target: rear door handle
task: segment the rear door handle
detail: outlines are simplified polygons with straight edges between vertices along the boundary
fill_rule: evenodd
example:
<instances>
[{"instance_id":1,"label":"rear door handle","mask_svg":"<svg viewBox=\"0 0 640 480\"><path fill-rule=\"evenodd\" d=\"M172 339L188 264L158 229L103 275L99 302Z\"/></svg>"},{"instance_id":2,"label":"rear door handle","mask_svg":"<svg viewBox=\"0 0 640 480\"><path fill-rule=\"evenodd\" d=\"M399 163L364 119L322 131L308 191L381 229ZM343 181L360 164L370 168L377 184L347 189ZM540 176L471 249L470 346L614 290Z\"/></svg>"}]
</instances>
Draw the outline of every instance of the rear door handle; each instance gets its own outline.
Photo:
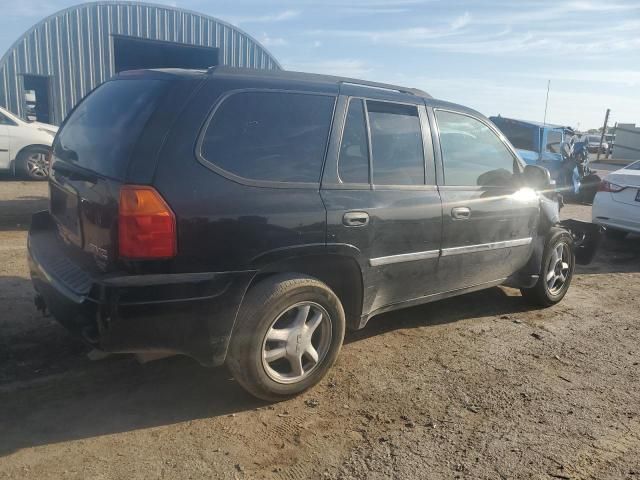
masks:
<instances>
[{"instance_id":1,"label":"rear door handle","mask_svg":"<svg viewBox=\"0 0 640 480\"><path fill-rule=\"evenodd\" d=\"M369 222L369 217L368 213L361 211L353 211L351 212L346 212L343 216L343 225L350 227L361 227L366 226Z\"/></svg>"},{"instance_id":2,"label":"rear door handle","mask_svg":"<svg viewBox=\"0 0 640 480\"><path fill-rule=\"evenodd\" d=\"M451 215L453 219L460 220L466 220L470 218L471 214L471 210L467 207L454 207L451 211Z\"/></svg>"}]
</instances>

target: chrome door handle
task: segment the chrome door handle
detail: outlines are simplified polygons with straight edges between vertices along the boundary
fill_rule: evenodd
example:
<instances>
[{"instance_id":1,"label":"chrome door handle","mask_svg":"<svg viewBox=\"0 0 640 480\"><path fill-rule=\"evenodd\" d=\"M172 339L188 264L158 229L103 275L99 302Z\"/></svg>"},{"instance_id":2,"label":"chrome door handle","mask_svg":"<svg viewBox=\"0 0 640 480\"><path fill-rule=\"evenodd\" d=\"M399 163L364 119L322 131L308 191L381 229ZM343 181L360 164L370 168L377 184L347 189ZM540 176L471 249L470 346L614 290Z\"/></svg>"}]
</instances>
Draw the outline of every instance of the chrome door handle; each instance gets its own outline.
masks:
<instances>
[{"instance_id":1,"label":"chrome door handle","mask_svg":"<svg viewBox=\"0 0 640 480\"><path fill-rule=\"evenodd\" d=\"M453 219L460 220L466 220L470 218L471 214L471 210L467 207L454 207L451 211L451 215Z\"/></svg>"},{"instance_id":2,"label":"chrome door handle","mask_svg":"<svg viewBox=\"0 0 640 480\"><path fill-rule=\"evenodd\" d=\"M366 226L369 222L369 217L368 213L361 211L353 211L351 212L346 212L343 216L343 220L342 218L343 225L350 227L361 227Z\"/></svg>"}]
</instances>

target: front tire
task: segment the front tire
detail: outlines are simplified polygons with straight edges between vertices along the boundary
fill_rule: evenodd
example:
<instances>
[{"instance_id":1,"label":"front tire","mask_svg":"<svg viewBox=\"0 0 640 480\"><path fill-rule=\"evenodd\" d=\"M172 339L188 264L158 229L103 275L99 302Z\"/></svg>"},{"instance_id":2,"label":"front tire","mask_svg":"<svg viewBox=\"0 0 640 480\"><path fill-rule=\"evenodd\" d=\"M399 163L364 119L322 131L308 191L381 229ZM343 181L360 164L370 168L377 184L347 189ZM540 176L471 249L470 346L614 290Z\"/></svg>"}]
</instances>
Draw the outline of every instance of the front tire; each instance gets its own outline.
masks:
<instances>
[{"instance_id":1,"label":"front tire","mask_svg":"<svg viewBox=\"0 0 640 480\"><path fill-rule=\"evenodd\" d=\"M569 288L575 268L575 258L573 238L569 232L561 228L553 227L551 231L544 249L541 272L537 282L533 287L521 289L521 293L526 301L533 305L547 307L554 305L562 300Z\"/></svg>"},{"instance_id":2,"label":"front tire","mask_svg":"<svg viewBox=\"0 0 640 480\"><path fill-rule=\"evenodd\" d=\"M316 279L300 275L279 274L261 281L249 290L240 309L227 356L227 365L232 374L242 387L254 396L269 401L281 401L301 393L319 382L335 362L342 345L345 329L345 314L339 299L328 286Z\"/></svg>"},{"instance_id":3,"label":"front tire","mask_svg":"<svg viewBox=\"0 0 640 480\"><path fill-rule=\"evenodd\" d=\"M32 180L47 180L49 173L49 167L47 158L49 151L46 147L36 146L32 146L24 149L19 153L16 161L16 165L18 173L25 178Z\"/></svg>"}]
</instances>

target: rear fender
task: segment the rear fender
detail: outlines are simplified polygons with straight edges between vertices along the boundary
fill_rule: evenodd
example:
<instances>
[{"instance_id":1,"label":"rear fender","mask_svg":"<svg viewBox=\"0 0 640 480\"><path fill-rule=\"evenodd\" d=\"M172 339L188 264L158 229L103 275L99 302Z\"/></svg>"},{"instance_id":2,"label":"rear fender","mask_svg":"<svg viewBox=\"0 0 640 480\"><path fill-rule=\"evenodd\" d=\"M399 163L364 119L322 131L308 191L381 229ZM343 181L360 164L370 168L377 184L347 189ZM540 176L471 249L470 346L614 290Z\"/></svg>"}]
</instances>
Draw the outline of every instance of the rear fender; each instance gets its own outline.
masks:
<instances>
[{"instance_id":1,"label":"rear fender","mask_svg":"<svg viewBox=\"0 0 640 480\"><path fill-rule=\"evenodd\" d=\"M364 286L362 271L362 259L358 250L351 246L345 245L300 246L274 251L255 259L253 263L258 273L253 279L252 285L271 275L279 273L297 273L311 276L327 284L339 298L344 308L347 319L347 327L351 329L359 329L363 306Z\"/></svg>"}]
</instances>

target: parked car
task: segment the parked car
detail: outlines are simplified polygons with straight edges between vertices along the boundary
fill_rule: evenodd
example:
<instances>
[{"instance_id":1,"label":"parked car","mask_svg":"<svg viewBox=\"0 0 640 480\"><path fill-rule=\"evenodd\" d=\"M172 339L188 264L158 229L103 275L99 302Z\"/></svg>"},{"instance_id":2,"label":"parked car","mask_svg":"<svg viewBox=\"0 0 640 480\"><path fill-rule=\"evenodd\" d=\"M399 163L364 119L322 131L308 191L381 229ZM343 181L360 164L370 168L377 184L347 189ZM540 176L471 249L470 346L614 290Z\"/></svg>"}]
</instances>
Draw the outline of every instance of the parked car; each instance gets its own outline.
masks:
<instances>
[{"instance_id":1,"label":"parked car","mask_svg":"<svg viewBox=\"0 0 640 480\"><path fill-rule=\"evenodd\" d=\"M631 232L640 234L640 160L623 168L608 174L602 181L593 203L592 212L593 223L605 226L607 235L616 239L622 239Z\"/></svg>"},{"instance_id":2,"label":"parked car","mask_svg":"<svg viewBox=\"0 0 640 480\"><path fill-rule=\"evenodd\" d=\"M168 352L189 355L208 367L226 363L239 383L257 397L279 401L317 384L337 358L346 328L359 329L379 313L504 284L520 288L526 300L545 307L560 302L569 288L576 260L590 262L592 224L560 224L558 202L535 192L549 188L549 174L544 168L524 165L508 142L486 118L469 108L433 99L423 92L364 81L290 72L273 72L216 67L205 71L166 70L123 72L88 95L67 118L53 145L50 211L35 214L28 239L31 274L37 294L36 304L95 347L108 352Z\"/></svg>"},{"instance_id":3,"label":"parked car","mask_svg":"<svg viewBox=\"0 0 640 480\"><path fill-rule=\"evenodd\" d=\"M29 123L19 118L0 106L0 171L4 170L23 175L27 178L35 180L45 180L48 175L48 165L47 157L58 127L51 125L35 122Z\"/></svg>"},{"instance_id":4,"label":"parked car","mask_svg":"<svg viewBox=\"0 0 640 480\"><path fill-rule=\"evenodd\" d=\"M564 194L580 201L590 202L593 198L598 184L600 180L590 168L587 155L580 155L578 151L574 152L569 141L565 127L513 119L499 116L489 118L502 132L509 140L517 150L518 155L528 164L542 166L549 170L558 190Z\"/></svg>"},{"instance_id":5,"label":"parked car","mask_svg":"<svg viewBox=\"0 0 640 480\"><path fill-rule=\"evenodd\" d=\"M604 138L603 141L602 146L600 146L600 142L601 136L599 135L587 135L588 148L590 153L598 153L598 151L601 153L605 153L609 151L609 146L606 140Z\"/></svg>"}]
</instances>

